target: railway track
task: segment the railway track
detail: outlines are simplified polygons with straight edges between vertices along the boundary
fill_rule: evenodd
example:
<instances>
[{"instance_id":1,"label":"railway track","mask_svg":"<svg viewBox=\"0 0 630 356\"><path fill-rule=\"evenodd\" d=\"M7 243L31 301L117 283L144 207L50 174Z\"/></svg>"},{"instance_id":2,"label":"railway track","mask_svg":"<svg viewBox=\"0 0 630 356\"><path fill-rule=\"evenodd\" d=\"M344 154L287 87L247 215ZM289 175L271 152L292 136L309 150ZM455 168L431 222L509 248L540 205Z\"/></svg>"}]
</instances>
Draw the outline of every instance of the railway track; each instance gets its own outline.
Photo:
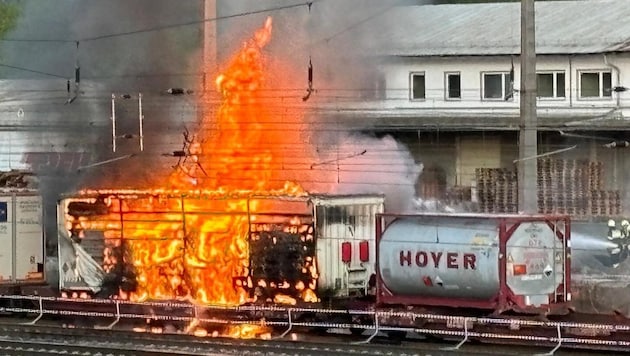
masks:
<instances>
[{"instance_id":1,"label":"railway track","mask_svg":"<svg viewBox=\"0 0 630 356\"><path fill-rule=\"evenodd\" d=\"M529 355L549 351L549 349L513 346L481 345L467 345L461 349L455 349L453 341L438 343L421 340L409 340L393 345L388 339L376 337L371 344L359 344L364 337L347 335L331 334L324 336L314 336L305 332L292 334L291 338L268 340L247 340L216 338L200 338L189 335L140 333L127 330L104 330L80 328L63 328L58 324L46 321L46 325L26 325L4 320L0 324L0 355L45 355L60 354L90 356L145 355L207 355L211 356L226 355L337 355L344 354L351 355L384 356L403 355L412 356L465 354L470 355ZM593 355L593 352L582 353L571 351L572 356ZM557 355L565 354L565 351L560 351Z\"/></svg>"},{"instance_id":2,"label":"railway track","mask_svg":"<svg viewBox=\"0 0 630 356\"><path fill-rule=\"evenodd\" d=\"M378 345L385 340L377 335L385 333L401 333L427 335L448 340L453 345L470 349L471 341L501 344L537 345L546 347L545 352L556 352L562 347L625 352L630 351L629 324L607 325L593 320L589 323L524 320L403 313L248 306L236 308L211 307L200 308L183 303L153 303L135 304L130 302L99 300L72 301L55 298L19 297L23 300L38 300L36 306L28 308L0 308L5 312L30 314L36 319L30 319L35 325L7 325L0 324L0 337L4 336L4 342L29 342L19 337L37 337L36 343L58 343L60 339L72 341L76 345L99 345L105 349L117 349L121 352L160 352L167 349L170 354L192 347L191 354L231 354L229 350L238 348L240 354L262 352L267 355L278 346L296 354L318 352L322 343L333 348L343 344L342 353L374 355L386 355L395 345ZM276 340L270 341L232 339L228 341L217 338L192 336L190 332L178 332L194 321L202 323L211 336L213 328L252 324L273 328ZM363 336L315 335L308 331L325 329L364 330ZM379 321L386 318L398 318L399 325L405 318L412 321L416 318L426 321L423 326L389 327ZM155 324L162 334L140 333L131 330L139 323L151 330ZM339 322L352 314L363 316L363 324ZM402 345L405 350L423 348L417 341L404 340ZM299 320L298 316L315 315L330 322ZM571 334L571 328L589 331L592 335L576 336ZM76 329L63 329L61 320L75 325ZM102 344L103 339L115 341L116 345ZM297 347L285 340L299 341L301 346ZM96 326L104 327L110 330L95 330ZM306 349L307 343L316 343Z\"/></svg>"}]
</instances>

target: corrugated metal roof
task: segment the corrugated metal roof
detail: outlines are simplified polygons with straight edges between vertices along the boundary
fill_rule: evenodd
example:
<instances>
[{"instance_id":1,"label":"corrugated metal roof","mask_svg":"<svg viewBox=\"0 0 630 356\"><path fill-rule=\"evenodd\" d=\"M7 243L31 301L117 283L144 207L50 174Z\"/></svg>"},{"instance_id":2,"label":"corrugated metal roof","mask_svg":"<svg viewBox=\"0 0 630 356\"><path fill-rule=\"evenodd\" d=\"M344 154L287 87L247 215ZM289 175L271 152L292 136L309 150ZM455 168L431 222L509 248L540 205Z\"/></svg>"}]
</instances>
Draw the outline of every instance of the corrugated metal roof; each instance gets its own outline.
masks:
<instances>
[{"instance_id":1,"label":"corrugated metal roof","mask_svg":"<svg viewBox=\"0 0 630 356\"><path fill-rule=\"evenodd\" d=\"M489 3L484 4L432 5L394 7L374 19L354 28L354 31L360 31L364 49L376 55L417 56L482 55L495 55L518 54L520 50L520 3ZM630 0L588 0L586 1L554 1L536 2L536 30L537 54L576 54L630 51Z\"/></svg>"}]
</instances>

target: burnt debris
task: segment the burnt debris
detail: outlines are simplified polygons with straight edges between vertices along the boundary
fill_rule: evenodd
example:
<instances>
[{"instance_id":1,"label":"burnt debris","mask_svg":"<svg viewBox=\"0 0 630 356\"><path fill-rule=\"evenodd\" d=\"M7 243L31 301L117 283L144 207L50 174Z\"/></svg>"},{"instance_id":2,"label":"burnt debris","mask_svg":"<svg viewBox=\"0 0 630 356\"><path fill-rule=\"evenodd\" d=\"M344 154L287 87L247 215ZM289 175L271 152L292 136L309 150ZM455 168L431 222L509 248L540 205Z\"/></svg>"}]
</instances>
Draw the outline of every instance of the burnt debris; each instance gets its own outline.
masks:
<instances>
[{"instance_id":1,"label":"burnt debris","mask_svg":"<svg viewBox=\"0 0 630 356\"><path fill-rule=\"evenodd\" d=\"M304 226L293 233L284 232L285 226L276 225L272 227L255 226L250 236L249 246L250 250L250 257L251 277L253 284L250 294L255 294L260 297L273 299L276 294L283 294L300 300L300 290L294 287L301 284L307 287L312 284L313 278L311 272L314 265L316 249L314 240L306 235L312 227Z\"/></svg>"},{"instance_id":2,"label":"burnt debris","mask_svg":"<svg viewBox=\"0 0 630 356\"><path fill-rule=\"evenodd\" d=\"M106 215L109 213L109 209L105 202L100 199L93 203L77 201L72 202L68 204L68 214L76 218L83 216L84 217Z\"/></svg>"}]
</instances>

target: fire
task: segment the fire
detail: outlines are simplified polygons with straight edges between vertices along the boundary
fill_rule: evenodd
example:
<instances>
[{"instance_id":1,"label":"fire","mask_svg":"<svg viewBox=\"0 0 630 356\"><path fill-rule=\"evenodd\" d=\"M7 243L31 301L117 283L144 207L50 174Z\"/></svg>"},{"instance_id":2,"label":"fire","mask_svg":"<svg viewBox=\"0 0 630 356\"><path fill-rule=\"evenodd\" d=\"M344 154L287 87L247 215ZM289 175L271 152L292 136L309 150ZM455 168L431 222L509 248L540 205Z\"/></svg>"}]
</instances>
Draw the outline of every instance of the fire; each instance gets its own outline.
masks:
<instances>
[{"instance_id":1,"label":"fire","mask_svg":"<svg viewBox=\"0 0 630 356\"><path fill-rule=\"evenodd\" d=\"M236 305L253 300L240 286L253 287L251 279L245 281L233 279L249 275L249 253L248 244L250 224L255 220L259 205L248 198L254 196L306 196L304 190L297 183L287 182L280 187L273 187L272 183L274 154L269 147L269 142L283 142L282 133L270 138L270 132L265 132L265 123L272 123L276 120L267 108L269 102L262 99L261 90L265 84L265 63L263 49L271 39L272 20L268 17L264 24L233 58L216 80L217 91L222 95L222 103L215 116L203 118L203 125L211 123L218 129L211 132L203 126L198 135L187 137L187 156L170 177L167 192L191 192L213 196L243 197L226 203L222 215L187 214L182 225L180 213L165 214L157 223L149 214L158 211L210 211L214 202L201 199L182 201L175 199L143 201L142 206L128 206L129 202L117 204L115 198L109 202L113 211L126 212L128 218L138 222L126 228L123 234L130 252L128 258L135 270L136 288L127 296L134 301L184 299L203 304ZM111 250L117 246L106 246L105 263L111 270L117 261ZM298 233L300 217L293 217L289 223L291 232ZM307 300L313 300L314 293L303 286L301 292ZM295 305L292 297L279 296L279 301ZM284 282L278 288L290 288L290 284ZM316 269L313 262L307 269ZM205 103L202 96L201 105Z\"/></svg>"},{"instance_id":2,"label":"fire","mask_svg":"<svg viewBox=\"0 0 630 356\"><path fill-rule=\"evenodd\" d=\"M102 267L108 278L121 281L116 298L141 302L148 300L186 300L194 303L235 306L247 302L271 302L292 305L302 302L317 302L316 287L317 275L314 241L314 221L304 212L289 205L297 200L305 207L307 194L298 183L277 179L273 163L282 158L286 132L282 130L269 130L267 123L281 122L269 110L269 100L260 94L265 84L265 63L262 49L271 39L272 21L270 17L234 57L216 80L217 88L222 97L222 103L215 116L203 118L202 124L216 129L202 128L197 135L186 134L186 158L179 162L163 188L140 191L132 190L82 191L85 197L67 209L66 228L74 240L88 239L87 231L101 231L104 239ZM226 333L234 337L245 338L270 336L265 326L244 324L229 327ZM218 335L216 330L206 330L196 320L188 326L187 332L201 337ZM268 260L284 254L291 256L286 266L282 260L266 264ZM292 253L287 244L300 244L298 251ZM285 208L281 214L275 210L280 204ZM277 266L291 269L290 274ZM207 102L202 96L200 106Z\"/></svg>"}]
</instances>

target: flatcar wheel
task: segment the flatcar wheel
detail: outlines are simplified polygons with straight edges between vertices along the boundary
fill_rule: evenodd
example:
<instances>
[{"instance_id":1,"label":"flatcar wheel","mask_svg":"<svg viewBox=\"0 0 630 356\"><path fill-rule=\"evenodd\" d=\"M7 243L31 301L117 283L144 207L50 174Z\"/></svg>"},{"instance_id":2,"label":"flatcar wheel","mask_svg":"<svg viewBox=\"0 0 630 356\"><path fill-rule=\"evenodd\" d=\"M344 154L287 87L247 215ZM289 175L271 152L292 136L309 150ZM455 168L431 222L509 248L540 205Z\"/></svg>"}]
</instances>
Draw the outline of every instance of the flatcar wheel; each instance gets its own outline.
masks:
<instances>
[{"instance_id":1,"label":"flatcar wheel","mask_svg":"<svg viewBox=\"0 0 630 356\"><path fill-rule=\"evenodd\" d=\"M322 336L326 336L327 334L328 328L320 327L315 327L311 329L309 331L315 335Z\"/></svg>"},{"instance_id":2,"label":"flatcar wheel","mask_svg":"<svg viewBox=\"0 0 630 356\"><path fill-rule=\"evenodd\" d=\"M355 336L359 336L362 335L365 330L366 329L358 328L350 328L350 333Z\"/></svg>"},{"instance_id":3,"label":"flatcar wheel","mask_svg":"<svg viewBox=\"0 0 630 356\"><path fill-rule=\"evenodd\" d=\"M425 339L428 342L439 343L444 342L444 338L438 335L429 333L424 333L426 334L422 334L422 335Z\"/></svg>"},{"instance_id":4,"label":"flatcar wheel","mask_svg":"<svg viewBox=\"0 0 630 356\"><path fill-rule=\"evenodd\" d=\"M389 339L393 341L400 342L402 342L406 337L406 332L402 331L388 331L387 334Z\"/></svg>"}]
</instances>

